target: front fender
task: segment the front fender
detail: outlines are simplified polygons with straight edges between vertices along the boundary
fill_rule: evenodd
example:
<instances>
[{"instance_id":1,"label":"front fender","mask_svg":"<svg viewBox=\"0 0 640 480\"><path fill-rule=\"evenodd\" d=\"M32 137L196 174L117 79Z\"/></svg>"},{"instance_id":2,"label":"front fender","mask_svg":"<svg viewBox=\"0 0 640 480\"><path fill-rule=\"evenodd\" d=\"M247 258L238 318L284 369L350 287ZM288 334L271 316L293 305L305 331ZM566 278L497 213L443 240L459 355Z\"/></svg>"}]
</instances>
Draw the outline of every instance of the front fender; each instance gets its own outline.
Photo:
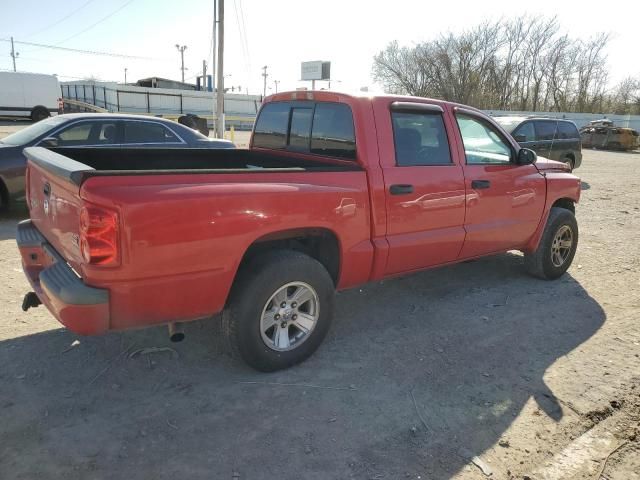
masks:
<instances>
[{"instance_id":1,"label":"front fender","mask_svg":"<svg viewBox=\"0 0 640 480\"><path fill-rule=\"evenodd\" d=\"M581 182L580 178L572 174L551 171L545 173L545 178L547 190L547 194L543 214L534 234L526 246L523 250L525 252L532 252L537 249L545 229L551 208L556 205L560 206L570 202L574 204L578 203L581 195Z\"/></svg>"}]
</instances>

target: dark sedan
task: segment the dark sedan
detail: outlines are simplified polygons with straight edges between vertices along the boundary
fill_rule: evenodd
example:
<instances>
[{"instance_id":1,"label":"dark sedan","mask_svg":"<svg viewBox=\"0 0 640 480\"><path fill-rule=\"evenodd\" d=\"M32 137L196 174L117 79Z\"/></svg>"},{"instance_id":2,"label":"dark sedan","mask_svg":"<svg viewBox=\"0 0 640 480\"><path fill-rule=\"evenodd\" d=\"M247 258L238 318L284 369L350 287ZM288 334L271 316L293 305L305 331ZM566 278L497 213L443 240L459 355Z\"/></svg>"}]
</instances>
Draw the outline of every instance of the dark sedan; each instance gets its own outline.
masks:
<instances>
[{"instance_id":1,"label":"dark sedan","mask_svg":"<svg viewBox=\"0 0 640 480\"><path fill-rule=\"evenodd\" d=\"M178 123L160 118L121 114L63 114L43 120L0 140L0 207L5 207L15 202L24 200L25 190L25 183L24 179L26 160L22 152L25 147L34 146L59 147L134 148L235 148L234 144L225 140L213 140L192 129Z\"/></svg>"}]
</instances>

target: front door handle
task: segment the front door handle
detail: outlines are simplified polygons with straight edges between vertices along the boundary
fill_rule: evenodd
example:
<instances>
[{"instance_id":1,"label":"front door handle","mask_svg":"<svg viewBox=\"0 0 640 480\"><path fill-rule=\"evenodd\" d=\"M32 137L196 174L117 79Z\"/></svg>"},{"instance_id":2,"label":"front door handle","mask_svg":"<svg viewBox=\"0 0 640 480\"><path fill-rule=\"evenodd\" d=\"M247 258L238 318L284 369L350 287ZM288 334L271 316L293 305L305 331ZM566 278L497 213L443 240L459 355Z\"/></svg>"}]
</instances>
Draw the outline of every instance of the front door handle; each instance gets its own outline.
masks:
<instances>
[{"instance_id":1,"label":"front door handle","mask_svg":"<svg viewBox=\"0 0 640 480\"><path fill-rule=\"evenodd\" d=\"M476 190L482 189L486 189L490 188L490 181L488 180L472 180L471 185L472 189L478 189Z\"/></svg>"},{"instance_id":2,"label":"front door handle","mask_svg":"<svg viewBox=\"0 0 640 480\"><path fill-rule=\"evenodd\" d=\"M389 190L391 195L404 195L413 193L414 190L413 185L407 184L394 184L396 185L391 185Z\"/></svg>"}]
</instances>

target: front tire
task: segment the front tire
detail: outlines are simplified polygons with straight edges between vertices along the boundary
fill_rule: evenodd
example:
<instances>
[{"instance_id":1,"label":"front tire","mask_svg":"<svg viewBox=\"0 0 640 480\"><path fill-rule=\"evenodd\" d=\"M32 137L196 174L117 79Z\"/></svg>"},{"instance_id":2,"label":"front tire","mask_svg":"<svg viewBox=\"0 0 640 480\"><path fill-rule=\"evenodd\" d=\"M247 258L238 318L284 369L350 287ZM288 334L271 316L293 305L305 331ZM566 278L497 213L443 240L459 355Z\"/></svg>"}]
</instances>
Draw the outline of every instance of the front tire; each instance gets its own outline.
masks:
<instances>
[{"instance_id":1,"label":"front tire","mask_svg":"<svg viewBox=\"0 0 640 480\"><path fill-rule=\"evenodd\" d=\"M34 108L30 115L31 119L35 122L37 122L49 117L50 115L49 111L45 108L40 106Z\"/></svg>"},{"instance_id":2,"label":"front tire","mask_svg":"<svg viewBox=\"0 0 640 480\"><path fill-rule=\"evenodd\" d=\"M578 245L578 226L574 214L565 208L552 207L540 242L536 251L529 253L525 253L525 267L530 274L539 278L551 280L562 276L572 263Z\"/></svg>"},{"instance_id":3,"label":"front tire","mask_svg":"<svg viewBox=\"0 0 640 480\"><path fill-rule=\"evenodd\" d=\"M575 160L570 156L566 156L563 158L563 162L567 164L570 168L571 171L573 171L575 167Z\"/></svg>"},{"instance_id":4,"label":"front tire","mask_svg":"<svg viewBox=\"0 0 640 480\"><path fill-rule=\"evenodd\" d=\"M287 368L303 361L315 352L328 332L333 315L335 288L332 280L324 266L316 260L302 253L291 250L278 250L257 256L241 268L222 317L223 327L234 353L240 356L249 365L259 371L268 372Z\"/></svg>"}]
</instances>

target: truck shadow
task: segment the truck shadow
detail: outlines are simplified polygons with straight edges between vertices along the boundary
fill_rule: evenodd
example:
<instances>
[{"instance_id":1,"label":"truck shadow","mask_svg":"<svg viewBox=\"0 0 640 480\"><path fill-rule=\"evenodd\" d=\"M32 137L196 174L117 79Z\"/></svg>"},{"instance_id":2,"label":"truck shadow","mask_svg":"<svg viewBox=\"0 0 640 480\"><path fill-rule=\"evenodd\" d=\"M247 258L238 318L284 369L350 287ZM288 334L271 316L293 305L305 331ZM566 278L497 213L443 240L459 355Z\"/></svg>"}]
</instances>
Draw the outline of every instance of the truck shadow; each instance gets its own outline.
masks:
<instances>
[{"instance_id":1,"label":"truck shadow","mask_svg":"<svg viewBox=\"0 0 640 480\"><path fill-rule=\"evenodd\" d=\"M22 220L29 217L28 211L24 208L14 208L16 207L4 211L0 210L0 241L15 239L16 235L17 224Z\"/></svg>"},{"instance_id":2,"label":"truck shadow","mask_svg":"<svg viewBox=\"0 0 640 480\"><path fill-rule=\"evenodd\" d=\"M190 323L183 344L169 344L164 327L79 340L66 330L56 330L0 341L0 418L0 478L156 478L249 478L309 479L358 478L449 478L469 463L467 452L478 456L495 445L532 397L542 412L558 422L566 412L542 379L548 367L593 336L606 320L602 309L570 274L555 282L544 282L523 275L520 255L509 254L370 285L339 294L335 322L321 349L304 364L280 373L258 374L229 356L216 321Z\"/></svg>"}]
</instances>

